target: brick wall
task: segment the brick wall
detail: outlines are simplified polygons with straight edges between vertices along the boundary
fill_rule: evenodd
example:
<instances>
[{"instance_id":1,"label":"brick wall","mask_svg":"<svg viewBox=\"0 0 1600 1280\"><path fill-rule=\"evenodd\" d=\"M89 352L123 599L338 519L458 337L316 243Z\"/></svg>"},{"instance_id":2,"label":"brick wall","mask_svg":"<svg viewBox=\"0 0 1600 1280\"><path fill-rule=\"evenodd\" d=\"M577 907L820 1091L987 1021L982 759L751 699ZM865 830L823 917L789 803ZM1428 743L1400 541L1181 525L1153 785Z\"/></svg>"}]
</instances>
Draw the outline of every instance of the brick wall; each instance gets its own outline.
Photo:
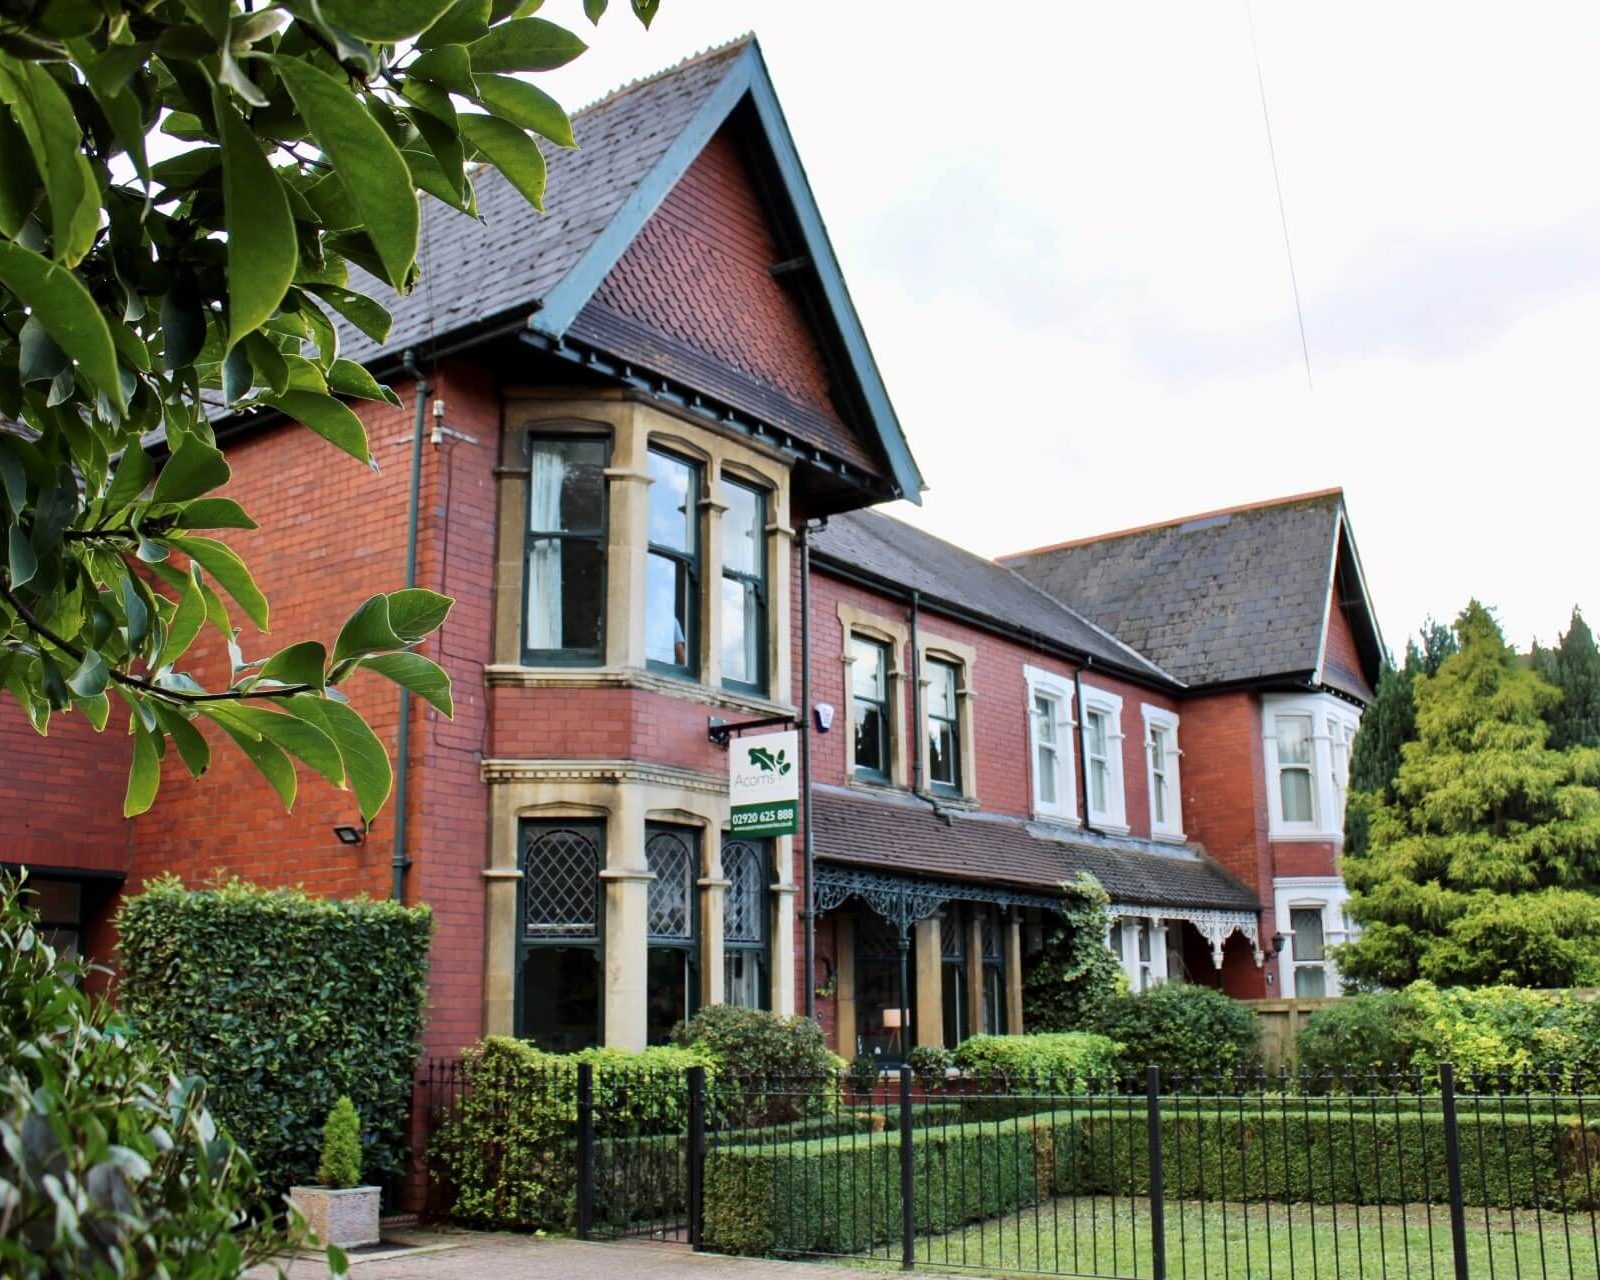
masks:
<instances>
[{"instance_id":1,"label":"brick wall","mask_svg":"<svg viewBox=\"0 0 1600 1280\"><path fill-rule=\"evenodd\" d=\"M1327 631L1324 659L1324 680L1370 702L1373 692L1362 672L1362 664L1352 628L1346 610L1339 605L1337 590L1330 597L1328 608Z\"/></svg>"},{"instance_id":2,"label":"brick wall","mask_svg":"<svg viewBox=\"0 0 1600 1280\"><path fill-rule=\"evenodd\" d=\"M132 828L121 816L131 751L125 704L114 697L110 719L104 732L98 735L80 713L52 715L48 736L40 738L9 693L0 695L0 757L7 765L0 773L0 861L125 874L129 864Z\"/></svg>"}]
</instances>

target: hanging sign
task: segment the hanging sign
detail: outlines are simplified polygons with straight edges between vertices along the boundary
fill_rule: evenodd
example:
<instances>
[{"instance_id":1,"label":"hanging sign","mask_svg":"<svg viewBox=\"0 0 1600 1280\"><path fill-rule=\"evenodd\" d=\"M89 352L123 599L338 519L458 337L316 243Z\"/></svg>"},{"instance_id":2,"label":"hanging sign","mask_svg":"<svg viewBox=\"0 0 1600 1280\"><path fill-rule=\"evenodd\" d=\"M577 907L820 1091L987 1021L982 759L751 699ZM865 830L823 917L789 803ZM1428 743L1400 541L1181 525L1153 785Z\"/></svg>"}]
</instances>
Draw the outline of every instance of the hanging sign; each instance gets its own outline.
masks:
<instances>
[{"instance_id":1,"label":"hanging sign","mask_svg":"<svg viewBox=\"0 0 1600 1280\"><path fill-rule=\"evenodd\" d=\"M735 738L729 745L730 773L731 835L770 836L791 835L796 832L799 791L798 734L794 729Z\"/></svg>"}]
</instances>

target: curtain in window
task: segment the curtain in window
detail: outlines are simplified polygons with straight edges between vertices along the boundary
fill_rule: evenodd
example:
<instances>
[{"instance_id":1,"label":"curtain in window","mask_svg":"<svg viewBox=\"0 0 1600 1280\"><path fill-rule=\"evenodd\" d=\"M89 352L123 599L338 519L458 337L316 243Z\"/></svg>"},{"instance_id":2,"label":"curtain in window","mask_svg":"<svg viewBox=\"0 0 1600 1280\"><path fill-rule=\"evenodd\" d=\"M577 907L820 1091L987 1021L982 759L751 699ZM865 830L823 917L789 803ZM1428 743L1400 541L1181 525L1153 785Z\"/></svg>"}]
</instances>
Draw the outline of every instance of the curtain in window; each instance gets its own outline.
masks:
<instances>
[{"instance_id":1,"label":"curtain in window","mask_svg":"<svg viewBox=\"0 0 1600 1280\"><path fill-rule=\"evenodd\" d=\"M539 650L554 650L563 647L561 542L556 538L536 541L529 551L529 580L526 627L526 648ZM534 449L531 459L530 529L540 531L562 528L560 505L566 474L566 460L558 451Z\"/></svg>"}]
</instances>

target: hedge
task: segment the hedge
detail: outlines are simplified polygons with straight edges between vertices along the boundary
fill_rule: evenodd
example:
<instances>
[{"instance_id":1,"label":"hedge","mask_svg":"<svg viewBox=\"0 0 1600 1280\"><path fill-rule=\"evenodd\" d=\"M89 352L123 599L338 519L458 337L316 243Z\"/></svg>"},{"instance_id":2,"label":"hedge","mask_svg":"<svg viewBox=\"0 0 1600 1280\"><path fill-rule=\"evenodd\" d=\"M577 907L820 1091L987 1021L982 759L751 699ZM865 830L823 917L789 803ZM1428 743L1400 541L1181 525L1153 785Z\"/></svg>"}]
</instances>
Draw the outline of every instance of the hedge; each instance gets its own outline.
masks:
<instances>
[{"instance_id":1,"label":"hedge","mask_svg":"<svg viewBox=\"0 0 1600 1280\"><path fill-rule=\"evenodd\" d=\"M1163 982L1142 992L1119 995L1106 1003L1097 1018L1093 1028L1122 1045L1122 1066L1140 1074L1150 1064L1187 1075L1213 1075L1257 1068L1260 1061L1260 1032L1258 1019L1252 1009L1214 989L1192 984Z\"/></svg>"},{"instance_id":2,"label":"hedge","mask_svg":"<svg viewBox=\"0 0 1600 1280\"><path fill-rule=\"evenodd\" d=\"M1328 1107L1321 1102L1262 1117L1205 1109L1163 1116L1165 1192L1168 1199L1377 1204L1440 1202L1444 1196L1442 1119L1435 1114L1394 1117ZM1039 1114L1000 1122L919 1131L915 1138L914 1221L919 1234L940 1234L1060 1195L1148 1195L1147 1130L1142 1105L1129 1103L1083 1114ZM859 1253L900 1238L899 1134L892 1132L863 1141L815 1140L777 1146L721 1147L709 1152L706 1166L704 1238L709 1247L740 1254ZM1503 1207L1594 1208L1600 1182L1584 1176L1584 1157L1600 1165L1600 1131L1569 1116L1528 1119L1485 1114L1460 1117L1466 1203Z\"/></svg>"},{"instance_id":3,"label":"hedge","mask_svg":"<svg viewBox=\"0 0 1600 1280\"><path fill-rule=\"evenodd\" d=\"M1091 1079L1109 1081L1116 1069L1122 1045L1105 1036L1086 1032L1068 1032L1021 1035L978 1035L967 1039L953 1052L954 1065L977 1077L1001 1077L1014 1080L1053 1080L1058 1086L1074 1078L1083 1090Z\"/></svg>"},{"instance_id":4,"label":"hedge","mask_svg":"<svg viewBox=\"0 0 1600 1280\"><path fill-rule=\"evenodd\" d=\"M398 1176L407 1166L407 1118L423 1021L431 913L385 901L322 899L292 889L267 890L236 880L208 890L188 890L170 875L151 882L142 893L124 900L117 917L121 1002L139 1037L168 1048L185 1069L207 1079L209 1105L235 1141L249 1153L266 1188L275 1193L314 1178L324 1122L340 1095L348 1095L363 1118L363 1175L374 1180Z\"/></svg>"}]
</instances>

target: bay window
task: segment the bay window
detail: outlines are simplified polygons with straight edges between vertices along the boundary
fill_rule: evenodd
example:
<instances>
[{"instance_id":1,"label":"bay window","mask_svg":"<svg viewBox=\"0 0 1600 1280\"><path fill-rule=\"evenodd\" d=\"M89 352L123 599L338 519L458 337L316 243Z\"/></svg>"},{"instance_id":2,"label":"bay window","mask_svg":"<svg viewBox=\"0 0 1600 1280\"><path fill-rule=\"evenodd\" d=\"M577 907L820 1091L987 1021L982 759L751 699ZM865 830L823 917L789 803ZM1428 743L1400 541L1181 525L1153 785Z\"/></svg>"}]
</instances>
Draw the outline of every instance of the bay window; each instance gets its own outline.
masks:
<instances>
[{"instance_id":1,"label":"bay window","mask_svg":"<svg viewBox=\"0 0 1600 1280\"><path fill-rule=\"evenodd\" d=\"M1293 951L1294 981L1293 993L1297 997L1322 997L1328 995L1323 909L1319 907L1292 908L1290 915Z\"/></svg>"},{"instance_id":2,"label":"bay window","mask_svg":"<svg viewBox=\"0 0 1600 1280\"><path fill-rule=\"evenodd\" d=\"M763 492L733 481L724 481L726 508L723 518L723 556L721 590L722 672L724 685L751 693L765 693L767 499Z\"/></svg>"},{"instance_id":3,"label":"bay window","mask_svg":"<svg viewBox=\"0 0 1600 1280\"><path fill-rule=\"evenodd\" d=\"M1285 825L1309 825L1315 823L1312 763L1312 718L1304 715L1284 715L1275 717L1281 809Z\"/></svg>"},{"instance_id":4,"label":"bay window","mask_svg":"<svg viewBox=\"0 0 1600 1280\"><path fill-rule=\"evenodd\" d=\"M979 912L982 973L982 1030L984 1034L1002 1035L1008 1032L1006 980L1002 924L997 907L986 906L975 909Z\"/></svg>"},{"instance_id":5,"label":"bay window","mask_svg":"<svg viewBox=\"0 0 1600 1280\"><path fill-rule=\"evenodd\" d=\"M656 449L649 450L650 489L648 507L648 553L646 575L646 655L649 667L692 680L698 676L700 551L699 508L701 493L701 469L697 464Z\"/></svg>"},{"instance_id":6,"label":"bay window","mask_svg":"<svg viewBox=\"0 0 1600 1280\"><path fill-rule=\"evenodd\" d=\"M609 458L609 441L600 436L529 435L527 443L529 470L524 555L524 601L521 660L527 665L598 664L603 660L607 516L605 471Z\"/></svg>"},{"instance_id":7,"label":"bay window","mask_svg":"<svg viewBox=\"0 0 1600 1280\"><path fill-rule=\"evenodd\" d=\"M928 750L928 775L931 789L957 795L962 791L961 755L958 692L958 668L955 664L931 658L927 663L928 681L926 713Z\"/></svg>"},{"instance_id":8,"label":"bay window","mask_svg":"<svg viewBox=\"0 0 1600 1280\"><path fill-rule=\"evenodd\" d=\"M1278 957L1281 995L1308 998L1340 995L1341 981L1334 957L1336 948L1353 936L1345 911L1349 893L1340 876L1334 876L1277 877L1274 881L1274 907L1278 930L1283 934L1283 948Z\"/></svg>"},{"instance_id":9,"label":"bay window","mask_svg":"<svg viewBox=\"0 0 1600 1280\"><path fill-rule=\"evenodd\" d=\"M1264 737L1269 780L1268 791L1271 839L1339 842L1342 838L1350 756L1359 723L1360 709L1329 693L1263 696Z\"/></svg>"},{"instance_id":10,"label":"bay window","mask_svg":"<svg viewBox=\"0 0 1600 1280\"><path fill-rule=\"evenodd\" d=\"M943 1045L951 1049L969 1038L972 1032L967 960L967 926L959 905L949 904L940 917L942 1011L943 1019Z\"/></svg>"},{"instance_id":11,"label":"bay window","mask_svg":"<svg viewBox=\"0 0 1600 1280\"><path fill-rule=\"evenodd\" d=\"M890 762L889 647L882 642L864 637L851 636L852 721L854 729L853 767L856 776L875 781L889 781Z\"/></svg>"}]
</instances>

